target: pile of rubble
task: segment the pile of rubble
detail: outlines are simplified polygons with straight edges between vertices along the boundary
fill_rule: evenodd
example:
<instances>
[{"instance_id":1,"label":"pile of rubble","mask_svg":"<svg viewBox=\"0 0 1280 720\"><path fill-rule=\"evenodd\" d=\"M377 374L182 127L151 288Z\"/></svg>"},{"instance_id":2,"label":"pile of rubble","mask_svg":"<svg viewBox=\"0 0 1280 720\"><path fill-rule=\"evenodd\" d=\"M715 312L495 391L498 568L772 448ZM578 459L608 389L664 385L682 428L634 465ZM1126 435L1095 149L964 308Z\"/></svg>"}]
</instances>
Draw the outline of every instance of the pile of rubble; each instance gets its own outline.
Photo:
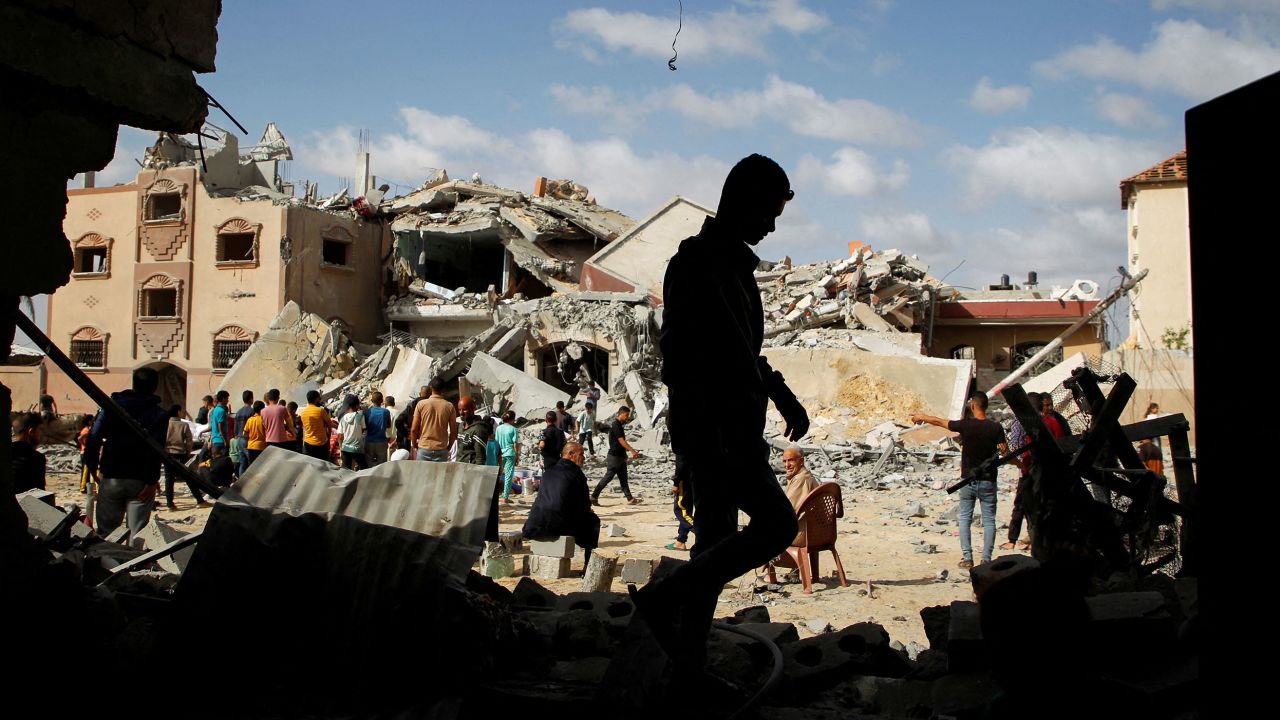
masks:
<instances>
[{"instance_id":1,"label":"pile of rubble","mask_svg":"<svg viewBox=\"0 0 1280 720\"><path fill-rule=\"evenodd\" d=\"M755 273L761 292L766 320L765 337L771 338L803 329L841 324L848 329L865 329L881 332L910 332L928 316L929 304L940 283L927 277L928 265L914 255L907 256L896 250L874 252L869 246L854 244L850 258L834 262L822 262L793 267L788 260ZM790 336L775 343L784 346L795 336Z\"/></svg>"}]
</instances>

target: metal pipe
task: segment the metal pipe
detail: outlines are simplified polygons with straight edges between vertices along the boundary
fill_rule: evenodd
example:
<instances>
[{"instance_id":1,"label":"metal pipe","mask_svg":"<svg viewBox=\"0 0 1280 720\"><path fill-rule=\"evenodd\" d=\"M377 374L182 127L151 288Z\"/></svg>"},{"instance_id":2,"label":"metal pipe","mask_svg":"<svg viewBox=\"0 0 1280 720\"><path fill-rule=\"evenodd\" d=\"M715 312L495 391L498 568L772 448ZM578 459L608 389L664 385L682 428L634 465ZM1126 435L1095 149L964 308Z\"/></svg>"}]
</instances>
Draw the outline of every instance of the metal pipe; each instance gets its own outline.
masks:
<instances>
[{"instance_id":1,"label":"metal pipe","mask_svg":"<svg viewBox=\"0 0 1280 720\"><path fill-rule=\"evenodd\" d=\"M1064 340L1079 329L1099 316L1111 305L1134 287L1146 277L1148 270L1144 269L1134 277L1126 279L1123 283L1088 314L1073 324L986 393L989 399L1001 393L1004 389L1024 376L1047 356L1062 346Z\"/></svg>"},{"instance_id":2,"label":"metal pipe","mask_svg":"<svg viewBox=\"0 0 1280 720\"><path fill-rule=\"evenodd\" d=\"M73 362L53 343L33 321L15 307L11 312L16 325L28 336L47 357L87 394L102 410L116 419L130 432L143 441L146 447L158 456L165 467L177 473L178 477L216 498L221 496L223 489L209 482L170 456L147 432L140 424L103 391Z\"/></svg>"}]
</instances>

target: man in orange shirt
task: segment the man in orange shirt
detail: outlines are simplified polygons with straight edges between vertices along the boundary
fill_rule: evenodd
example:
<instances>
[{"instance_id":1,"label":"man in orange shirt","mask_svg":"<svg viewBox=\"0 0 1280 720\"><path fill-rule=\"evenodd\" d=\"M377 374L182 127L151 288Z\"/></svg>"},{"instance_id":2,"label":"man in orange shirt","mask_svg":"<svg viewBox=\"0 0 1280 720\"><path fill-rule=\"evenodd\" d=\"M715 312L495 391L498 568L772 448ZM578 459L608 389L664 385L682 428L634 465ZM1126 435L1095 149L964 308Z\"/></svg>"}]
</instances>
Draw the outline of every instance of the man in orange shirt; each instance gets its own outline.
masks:
<instances>
[{"instance_id":1,"label":"man in orange shirt","mask_svg":"<svg viewBox=\"0 0 1280 720\"><path fill-rule=\"evenodd\" d=\"M430 384L431 394L429 398L419 401L414 408L414 413L410 430L410 444L417 448L415 459L437 462L447 462L449 458L449 450L457 436L456 412L453 405L442 396L443 381L439 378L434 378Z\"/></svg>"},{"instance_id":2,"label":"man in orange shirt","mask_svg":"<svg viewBox=\"0 0 1280 720\"><path fill-rule=\"evenodd\" d=\"M326 409L319 404L320 396L319 391L313 389L307 393L308 406L300 411L298 415L302 425L304 453L309 456L332 462L329 451L329 430L336 427L337 423L329 415Z\"/></svg>"}]
</instances>

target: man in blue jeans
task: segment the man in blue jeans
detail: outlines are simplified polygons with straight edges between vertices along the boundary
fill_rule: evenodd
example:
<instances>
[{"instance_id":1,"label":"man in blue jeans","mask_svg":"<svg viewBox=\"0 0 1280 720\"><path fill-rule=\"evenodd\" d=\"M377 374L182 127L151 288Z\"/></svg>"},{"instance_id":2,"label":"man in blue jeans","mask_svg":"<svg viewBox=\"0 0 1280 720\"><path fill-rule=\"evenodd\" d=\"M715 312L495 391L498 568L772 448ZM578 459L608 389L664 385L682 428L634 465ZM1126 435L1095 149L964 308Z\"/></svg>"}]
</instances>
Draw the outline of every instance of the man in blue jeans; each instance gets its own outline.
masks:
<instances>
[{"instance_id":1,"label":"man in blue jeans","mask_svg":"<svg viewBox=\"0 0 1280 720\"><path fill-rule=\"evenodd\" d=\"M971 417L948 421L920 413L912 414L911 421L931 424L958 433L962 444L961 471L962 478L992 456L1006 453L1008 449L1004 430L1000 424L986 417L988 402L986 393L977 392L971 396L968 403ZM963 570L974 566L970 531L975 501L981 504L984 537L982 563L990 562L994 547L996 530L995 520L997 497L997 466L993 465L959 490L959 531L963 558L959 565Z\"/></svg>"}]
</instances>

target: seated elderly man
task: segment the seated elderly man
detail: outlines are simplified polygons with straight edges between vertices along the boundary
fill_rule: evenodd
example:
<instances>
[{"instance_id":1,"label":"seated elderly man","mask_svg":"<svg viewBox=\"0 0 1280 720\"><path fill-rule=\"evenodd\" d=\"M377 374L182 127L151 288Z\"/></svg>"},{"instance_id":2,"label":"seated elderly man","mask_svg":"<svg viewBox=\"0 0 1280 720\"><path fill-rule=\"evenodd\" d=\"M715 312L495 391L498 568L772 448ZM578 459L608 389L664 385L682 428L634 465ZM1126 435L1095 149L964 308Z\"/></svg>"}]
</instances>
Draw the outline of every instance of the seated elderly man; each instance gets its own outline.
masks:
<instances>
[{"instance_id":1,"label":"seated elderly man","mask_svg":"<svg viewBox=\"0 0 1280 720\"><path fill-rule=\"evenodd\" d=\"M798 512L801 504L811 491L817 488L820 484L805 466L803 454L799 447L793 446L786 449L783 453L783 465L787 475L787 484L784 492L794 508ZM805 536L803 524L792 543L792 546L799 546L804 544Z\"/></svg>"},{"instance_id":2,"label":"seated elderly man","mask_svg":"<svg viewBox=\"0 0 1280 720\"><path fill-rule=\"evenodd\" d=\"M571 535L578 546L584 548L584 562L589 560L591 552L599 544L600 518L592 511L587 479L581 468L584 461L584 451L581 443L570 441L565 443L560 460L546 470L534 503L522 531L524 538L532 539Z\"/></svg>"}]
</instances>

